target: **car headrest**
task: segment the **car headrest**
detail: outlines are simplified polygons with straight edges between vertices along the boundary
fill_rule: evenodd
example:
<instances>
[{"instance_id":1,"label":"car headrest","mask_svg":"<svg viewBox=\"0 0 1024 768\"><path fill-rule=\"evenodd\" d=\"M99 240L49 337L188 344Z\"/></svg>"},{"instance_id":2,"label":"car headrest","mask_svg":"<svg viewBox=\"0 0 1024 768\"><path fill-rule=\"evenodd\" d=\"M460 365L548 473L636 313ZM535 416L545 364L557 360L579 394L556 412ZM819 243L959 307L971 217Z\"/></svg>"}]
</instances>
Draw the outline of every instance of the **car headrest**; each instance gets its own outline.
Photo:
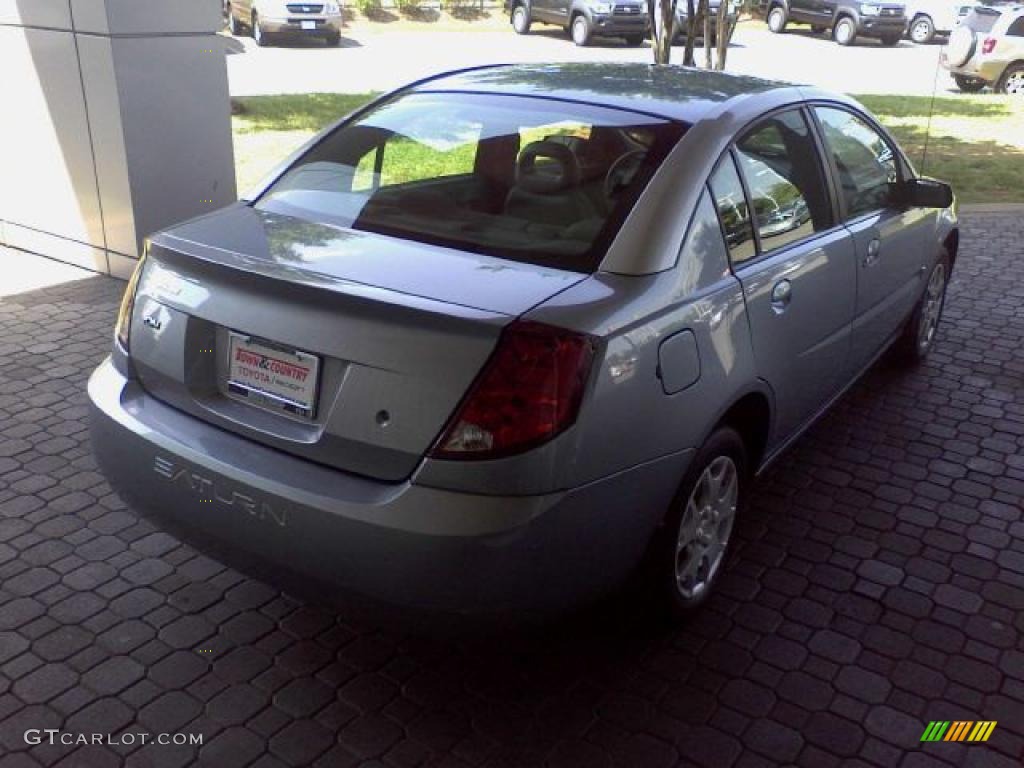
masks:
<instances>
[{"instance_id":1,"label":"car headrest","mask_svg":"<svg viewBox=\"0 0 1024 768\"><path fill-rule=\"evenodd\" d=\"M516 185L528 191L544 194L552 194L579 185L580 170L577 158L566 145L550 141L536 141L526 146L519 154L516 169Z\"/></svg>"}]
</instances>

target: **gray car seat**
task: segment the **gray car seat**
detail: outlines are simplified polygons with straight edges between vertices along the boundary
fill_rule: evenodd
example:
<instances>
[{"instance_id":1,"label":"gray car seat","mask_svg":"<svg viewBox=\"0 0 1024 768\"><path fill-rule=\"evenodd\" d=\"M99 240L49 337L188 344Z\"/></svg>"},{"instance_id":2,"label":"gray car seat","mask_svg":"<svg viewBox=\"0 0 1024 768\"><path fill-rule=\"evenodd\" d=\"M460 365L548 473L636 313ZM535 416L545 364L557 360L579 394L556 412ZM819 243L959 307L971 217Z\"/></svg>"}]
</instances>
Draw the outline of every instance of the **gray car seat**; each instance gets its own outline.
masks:
<instances>
[{"instance_id":1,"label":"gray car seat","mask_svg":"<svg viewBox=\"0 0 1024 768\"><path fill-rule=\"evenodd\" d=\"M575 154L566 145L550 141L538 141L527 145L520 153L517 161L515 184L508 194L505 204L505 211L507 215L533 222L561 227L568 227L589 219L600 218L600 214L591 199L580 187L580 166Z\"/></svg>"}]
</instances>

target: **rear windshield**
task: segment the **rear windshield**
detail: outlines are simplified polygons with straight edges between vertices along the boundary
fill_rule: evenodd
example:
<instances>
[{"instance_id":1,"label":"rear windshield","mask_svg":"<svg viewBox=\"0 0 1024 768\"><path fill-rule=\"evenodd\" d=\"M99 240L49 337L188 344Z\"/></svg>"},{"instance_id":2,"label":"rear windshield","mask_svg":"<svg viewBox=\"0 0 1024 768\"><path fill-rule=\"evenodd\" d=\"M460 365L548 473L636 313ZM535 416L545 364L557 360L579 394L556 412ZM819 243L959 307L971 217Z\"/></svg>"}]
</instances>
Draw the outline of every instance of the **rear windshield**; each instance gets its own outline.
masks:
<instances>
[{"instance_id":1,"label":"rear windshield","mask_svg":"<svg viewBox=\"0 0 1024 768\"><path fill-rule=\"evenodd\" d=\"M301 158L256 203L260 209L324 223L576 271L593 271L654 170L685 130L681 124L629 111L531 97L437 92L409 94L390 101L338 128Z\"/></svg>"},{"instance_id":2,"label":"rear windshield","mask_svg":"<svg viewBox=\"0 0 1024 768\"><path fill-rule=\"evenodd\" d=\"M978 33L987 33L991 31L1000 17L1000 11L993 8L977 7L971 10L964 21L964 25Z\"/></svg>"}]
</instances>

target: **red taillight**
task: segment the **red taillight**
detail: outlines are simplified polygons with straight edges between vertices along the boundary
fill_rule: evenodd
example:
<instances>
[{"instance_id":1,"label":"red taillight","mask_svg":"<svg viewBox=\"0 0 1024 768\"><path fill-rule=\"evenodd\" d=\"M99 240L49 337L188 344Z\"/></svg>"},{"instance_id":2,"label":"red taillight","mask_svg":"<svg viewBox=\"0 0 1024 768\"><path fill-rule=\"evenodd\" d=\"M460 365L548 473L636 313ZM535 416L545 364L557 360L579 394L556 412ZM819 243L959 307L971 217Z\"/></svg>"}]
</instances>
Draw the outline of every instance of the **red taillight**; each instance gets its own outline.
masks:
<instances>
[{"instance_id":1,"label":"red taillight","mask_svg":"<svg viewBox=\"0 0 1024 768\"><path fill-rule=\"evenodd\" d=\"M454 459L493 458L523 451L553 438L575 422L593 357L593 342L589 336L529 321L516 321L504 330L494 351L431 453L433 458Z\"/></svg>"},{"instance_id":2,"label":"red taillight","mask_svg":"<svg viewBox=\"0 0 1024 768\"><path fill-rule=\"evenodd\" d=\"M125 352L129 352L130 333L132 317L138 286L148 251L149 246L147 241L146 249L137 264L127 284L120 306L115 327L115 337Z\"/></svg>"},{"instance_id":3,"label":"red taillight","mask_svg":"<svg viewBox=\"0 0 1024 768\"><path fill-rule=\"evenodd\" d=\"M988 37L983 41L982 48L982 54L989 54L993 51L995 47L997 42L996 38Z\"/></svg>"}]
</instances>

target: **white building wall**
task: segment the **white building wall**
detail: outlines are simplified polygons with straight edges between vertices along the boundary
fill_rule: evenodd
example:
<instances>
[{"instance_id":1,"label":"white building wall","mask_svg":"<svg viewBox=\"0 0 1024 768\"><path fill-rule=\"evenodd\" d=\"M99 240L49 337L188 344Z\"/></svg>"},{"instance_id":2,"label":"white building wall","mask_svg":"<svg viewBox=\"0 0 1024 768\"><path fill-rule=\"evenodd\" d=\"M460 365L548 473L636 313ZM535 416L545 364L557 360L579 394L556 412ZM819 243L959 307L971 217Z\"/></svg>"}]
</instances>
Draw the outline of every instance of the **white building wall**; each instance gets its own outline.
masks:
<instances>
[{"instance_id":1,"label":"white building wall","mask_svg":"<svg viewBox=\"0 0 1024 768\"><path fill-rule=\"evenodd\" d=\"M214 34L220 26L220 0L0 0L0 242L119 276L127 276L141 252L145 236L158 229L230 203L236 198L228 87L224 46Z\"/></svg>"}]
</instances>

